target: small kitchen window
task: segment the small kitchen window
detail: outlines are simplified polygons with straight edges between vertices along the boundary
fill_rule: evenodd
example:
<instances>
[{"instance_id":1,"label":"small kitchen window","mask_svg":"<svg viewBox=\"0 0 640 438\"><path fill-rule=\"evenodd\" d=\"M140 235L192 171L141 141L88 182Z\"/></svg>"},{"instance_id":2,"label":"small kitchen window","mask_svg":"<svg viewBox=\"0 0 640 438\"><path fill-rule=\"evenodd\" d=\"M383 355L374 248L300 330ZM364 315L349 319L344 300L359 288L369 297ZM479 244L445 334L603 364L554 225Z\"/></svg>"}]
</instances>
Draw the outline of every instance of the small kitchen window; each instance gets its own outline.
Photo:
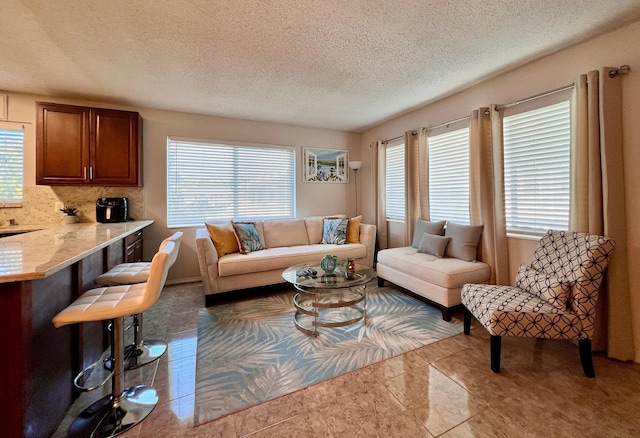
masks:
<instances>
[{"instance_id":1,"label":"small kitchen window","mask_svg":"<svg viewBox=\"0 0 640 438\"><path fill-rule=\"evenodd\" d=\"M15 123L0 122L0 207L21 207L23 199L24 175L24 126L17 127Z\"/></svg>"}]
</instances>

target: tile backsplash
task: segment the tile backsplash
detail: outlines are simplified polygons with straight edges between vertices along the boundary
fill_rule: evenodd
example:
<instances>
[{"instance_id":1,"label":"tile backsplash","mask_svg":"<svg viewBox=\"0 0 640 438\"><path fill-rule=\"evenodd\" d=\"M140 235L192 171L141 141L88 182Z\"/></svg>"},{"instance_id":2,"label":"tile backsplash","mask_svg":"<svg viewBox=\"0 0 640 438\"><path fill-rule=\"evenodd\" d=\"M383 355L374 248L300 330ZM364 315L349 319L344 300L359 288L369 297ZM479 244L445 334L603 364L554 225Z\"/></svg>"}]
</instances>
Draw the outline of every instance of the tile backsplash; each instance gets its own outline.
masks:
<instances>
[{"instance_id":1,"label":"tile backsplash","mask_svg":"<svg viewBox=\"0 0 640 438\"><path fill-rule=\"evenodd\" d=\"M129 201L129 217L138 220L143 218L144 209L143 192L143 187L78 187L56 186L29 186L24 188L24 198L22 207L16 208L0 208L0 226L8 226L11 219L18 225L32 225L45 224L49 225L62 224L64 213L55 210L56 203L60 202L67 206L74 206L79 210L78 217L78 222L96 222L95 204L97 199L101 197L127 197Z\"/></svg>"}]
</instances>

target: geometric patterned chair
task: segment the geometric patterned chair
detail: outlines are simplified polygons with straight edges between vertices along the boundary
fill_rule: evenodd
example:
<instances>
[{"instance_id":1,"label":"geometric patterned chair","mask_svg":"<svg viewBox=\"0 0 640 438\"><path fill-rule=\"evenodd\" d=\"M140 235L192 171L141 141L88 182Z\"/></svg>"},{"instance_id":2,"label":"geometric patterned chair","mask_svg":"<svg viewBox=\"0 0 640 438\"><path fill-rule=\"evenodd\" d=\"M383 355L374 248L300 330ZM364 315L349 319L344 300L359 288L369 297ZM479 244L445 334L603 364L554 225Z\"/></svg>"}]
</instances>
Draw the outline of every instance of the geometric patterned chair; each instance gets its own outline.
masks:
<instances>
[{"instance_id":1,"label":"geometric patterned chair","mask_svg":"<svg viewBox=\"0 0 640 438\"><path fill-rule=\"evenodd\" d=\"M516 277L516 287L480 284L465 284L461 291L462 303L465 307L464 316L464 334L470 335L471 314L487 329L491 336L491 369L496 373L500 372L501 336L578 340L581 363L586 377L595 377L592 360L591 341L594 330L595 310L600 287L610 256L616 244L611 238L583 233L551 230L543 236L530 265L521 264Z\"/></svg>"}]
</instances>

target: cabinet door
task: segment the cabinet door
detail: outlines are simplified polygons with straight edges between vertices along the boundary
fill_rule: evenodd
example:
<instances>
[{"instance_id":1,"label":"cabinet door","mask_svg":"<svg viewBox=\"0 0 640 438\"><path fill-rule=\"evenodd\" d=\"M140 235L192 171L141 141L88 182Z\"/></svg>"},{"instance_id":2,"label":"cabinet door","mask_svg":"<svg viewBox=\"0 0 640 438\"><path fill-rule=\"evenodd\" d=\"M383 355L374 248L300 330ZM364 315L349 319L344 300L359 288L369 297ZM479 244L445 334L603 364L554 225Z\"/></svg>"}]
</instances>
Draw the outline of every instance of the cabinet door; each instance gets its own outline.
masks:
<instances>
[{"instance_id":1,"label":"cabinet door","mask_svg":"<svg viewBox=\"0 0 640 438\"><path fill-rule=\"evenodd\" d=\"M38 103L37 108L36 159L36 183L43 185L77 185L89 183L89 129L89 108L76 106L44 103Z\"/></svg>"},{"instance_id":2,"label":"cabinet door","mask_svg":"<svg viewBox=\"0 0 640 438\"><path fill-rule=\"evenodd\" d=\"M91 112L91 129L90 154L91 184L109 186L138 186L141 182L140 129L139 116L138 112L132 112L93 108Z\"/></svg>"}]
</instances>

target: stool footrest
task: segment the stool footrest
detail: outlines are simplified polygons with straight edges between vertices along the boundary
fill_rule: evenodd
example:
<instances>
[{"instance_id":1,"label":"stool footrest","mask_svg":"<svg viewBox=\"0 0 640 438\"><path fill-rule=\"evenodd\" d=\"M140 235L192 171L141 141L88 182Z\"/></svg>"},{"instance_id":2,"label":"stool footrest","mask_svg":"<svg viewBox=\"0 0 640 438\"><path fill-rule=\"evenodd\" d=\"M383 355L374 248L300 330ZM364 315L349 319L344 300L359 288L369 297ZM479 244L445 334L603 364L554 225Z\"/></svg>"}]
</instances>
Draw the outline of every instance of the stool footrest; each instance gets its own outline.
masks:
<instances>
[{"instance_id":1,"label":"stool footrest","mask_svg":"<svg viewBox=\"0 0 640 438\"><path fill-rule=\"evenodd\" d=\"M112 359L106 357L105 359L101 359L93 363L80 372L74 379L73 382L75 387L83 391L91 391L101 387L113 376L113 370L109 369L104 365Z\"/></svg>"}]
</instances>

